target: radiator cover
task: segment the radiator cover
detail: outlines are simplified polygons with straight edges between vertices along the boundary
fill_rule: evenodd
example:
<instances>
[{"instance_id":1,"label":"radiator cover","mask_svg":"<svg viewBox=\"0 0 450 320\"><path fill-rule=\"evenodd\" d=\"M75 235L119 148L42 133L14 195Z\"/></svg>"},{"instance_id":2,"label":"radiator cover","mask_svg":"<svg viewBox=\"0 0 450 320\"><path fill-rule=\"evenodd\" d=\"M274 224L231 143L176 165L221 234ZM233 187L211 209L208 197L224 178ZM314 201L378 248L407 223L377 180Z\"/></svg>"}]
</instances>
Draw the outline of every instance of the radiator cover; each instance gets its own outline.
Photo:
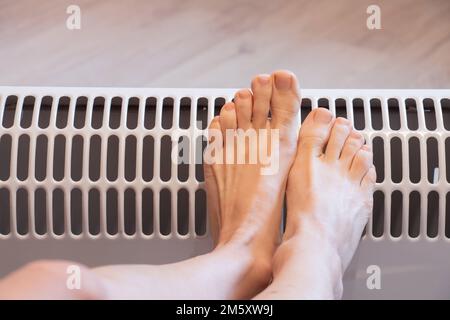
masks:
<instances>
[{"instance_id":1,"label":"radiator cover","mask_svg":"<svg viewBox=\"0 0 450 320\"><path fill-rule=\"evenodd\" d=\"M189 146L191 160L201 157L206 126L224 103L232 99L236 89L180 89L0 87L0 250L1 254L0 277L28 261L45 258L70 259L92 266L115 263L165 263L182 260L211 250L212 245L206 221L206 203L201 164L177 165L170 162L170 149L181 136L194 138ZM319 107L329 108L335 115L349 118L373 147L378 179L374 196L374 210L357 253L344 278L344 298L450 298L449 268L450 206L450 139L450 90L303 90L302 121L310 110ZM366 282L368 277L367 268L373 265L379 266L381 271L381 289L368 289Z\"/></svg>"}]
</instances>

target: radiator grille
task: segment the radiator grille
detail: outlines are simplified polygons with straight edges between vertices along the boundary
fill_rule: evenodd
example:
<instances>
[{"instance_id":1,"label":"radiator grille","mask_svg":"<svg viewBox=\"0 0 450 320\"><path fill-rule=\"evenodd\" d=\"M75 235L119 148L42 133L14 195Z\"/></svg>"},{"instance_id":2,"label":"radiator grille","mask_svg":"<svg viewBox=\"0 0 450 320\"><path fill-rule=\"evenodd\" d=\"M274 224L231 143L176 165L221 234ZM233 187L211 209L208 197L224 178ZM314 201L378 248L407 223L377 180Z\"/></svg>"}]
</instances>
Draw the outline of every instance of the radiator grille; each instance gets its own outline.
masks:
<instances>
[{"instance_id":1,"label":"radiator grille","mask_svg":"<svg viewBox=\"0 0 450 320\"><path fill-rule=\"evenodd\" d=\"M203 185L203 170L198 161L206 144L203 136L208 123L225 102L232 99L235 90L209 89L131 89L109 88L36 88L0 87L0 238L60 238L64 237L113 238L178 238L185 239L205 236L208 232L206 220L206 197ZM301 115L303 120L312 109L319 107L329 108L335 115L349 118L373 147L378 179L374 195L375 205L373 215L366 229L366 238L378 239L385 238L450 238L450 139L450 92L442 90L304 90ZM174 164L170 161L172 146L180 141L189 149L190 164Z\"/></svg>"}]
</instances>

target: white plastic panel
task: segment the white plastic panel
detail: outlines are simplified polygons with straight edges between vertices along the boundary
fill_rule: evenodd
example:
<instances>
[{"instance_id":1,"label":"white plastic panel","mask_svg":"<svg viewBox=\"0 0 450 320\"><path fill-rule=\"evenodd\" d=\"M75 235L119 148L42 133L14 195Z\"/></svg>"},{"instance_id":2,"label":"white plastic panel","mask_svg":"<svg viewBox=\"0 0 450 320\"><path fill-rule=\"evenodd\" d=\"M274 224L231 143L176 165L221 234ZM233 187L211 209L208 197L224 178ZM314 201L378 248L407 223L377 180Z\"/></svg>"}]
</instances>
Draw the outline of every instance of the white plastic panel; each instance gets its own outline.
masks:
<instances>
[{"instance_id":1,"label":"white plastic panel","mask_svg":"<svg viewBox=\"0 0 450 320\"><path fill-rule=\"evenodd\" d=\"M207 124L225 102L233 99L234 89L151 89L119 88L44 88L0 87L0 240L4 261L0 275L29 260L41 258L60 258L80 260L90 265L109 263L163 263L179 260L211 250L207 227L205 200L201 165L190 164L182 166L171 163L165 145L175 144L180 136L189 136L193 142L201 138ZM443 272L433 270L440 267L417 263L423 258L444 265L450 263L445 257L450 233L450 90L303 90L302 120L312 108L327 107L338 116L348 117L373 146L378 175L373 218L369 221L361 247L346 276L346 297L421 297L404 288L389 287L382 293L366 290L364 276L367 265L378 264L402 275L389 277L391 283L404 283L404 269L412 276L428 274L437 277L429 287L422 284L425 297L439 296L438 278ZM202 143L191 143L189 148L192 161L201 154ZM148 248L151 254L143 253L144 248Z\"/></svg>"}]
</instances>

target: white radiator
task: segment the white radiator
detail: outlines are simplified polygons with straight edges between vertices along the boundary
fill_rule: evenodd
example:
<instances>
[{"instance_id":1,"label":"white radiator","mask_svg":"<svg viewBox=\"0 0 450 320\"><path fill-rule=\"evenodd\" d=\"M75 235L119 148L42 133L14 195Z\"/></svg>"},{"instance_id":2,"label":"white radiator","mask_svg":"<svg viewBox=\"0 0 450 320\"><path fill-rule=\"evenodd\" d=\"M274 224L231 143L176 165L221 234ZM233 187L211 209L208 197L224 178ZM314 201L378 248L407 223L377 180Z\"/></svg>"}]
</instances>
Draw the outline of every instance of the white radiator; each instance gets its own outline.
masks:
<instances>
[{"instance_id":1,"label":"white radiator","mask_svg":"<svg viewBox=\"0 0 450 320\"><path fill-rule=\"evenodd\" d=\"M225 102L232 99L235 91L230 89L43 88L0 87L0 255L0 276L31 260L46 258L72 259L93 266L108 263L164 263L184 259L211 249L206 219L206 202L201 165L195 164L205 144L202 138L208 123ZM359 250L345 277L344 298L450 298L450 195L449 191L450 173L450 90L303 90L302 120L312 108L327 107L338 116L348 117L373 146L378 177L373 216L368 225ZM191 164L175 164L170 161L171 150L179 138L172 133L176 130L179 136L195 137L189 147ZM378 265L381 271L381 290L369 289L366 284L367 266Z\"/></svg>"}]
</instances>

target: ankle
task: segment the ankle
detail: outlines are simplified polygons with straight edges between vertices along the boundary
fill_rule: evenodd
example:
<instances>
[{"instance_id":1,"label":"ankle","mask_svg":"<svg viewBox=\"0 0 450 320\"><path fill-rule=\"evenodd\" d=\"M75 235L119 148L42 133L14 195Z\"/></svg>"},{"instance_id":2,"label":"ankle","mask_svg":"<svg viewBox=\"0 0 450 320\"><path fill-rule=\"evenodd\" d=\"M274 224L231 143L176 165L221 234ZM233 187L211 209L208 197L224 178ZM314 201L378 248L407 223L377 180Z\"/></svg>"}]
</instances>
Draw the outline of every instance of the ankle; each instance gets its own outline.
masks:
<instances>
[{"instance_id":1,"label":"ankle","mask_svg":"<svg viewBox=\"0 0 450 320\"><path fill-rule=\"evenodd\" d=\"M273 269L272 265L273 251L270 255L265 251L255 250L255 248L248 243L246 243L235 241L230 241L224 244L219 245L213 250L212 254L224 255L225 260L239 260L241 263L241 279L238 290L239 294L234 298L239 299L250 299L268 286L272 279L272 273Z\"/></svg>"},{"instance_id":2,"label":"ankle","mask_svg":"<svg viewBox=\"0 0 450 320\"><path fill-rule=\"evenodd\" d=\"M308 269L308 275L309 281L314 282L318 293L317 297L339 299L342 297L342 284L343 270L342 261L337 248L329 239L316 229L309 226L300 233L296 233L284 238L283 242L279 247L275 253L273 261L274 276L275 278L283 273L291 274L293 272L301 273Z\"/></svg>"}]
</instances>

